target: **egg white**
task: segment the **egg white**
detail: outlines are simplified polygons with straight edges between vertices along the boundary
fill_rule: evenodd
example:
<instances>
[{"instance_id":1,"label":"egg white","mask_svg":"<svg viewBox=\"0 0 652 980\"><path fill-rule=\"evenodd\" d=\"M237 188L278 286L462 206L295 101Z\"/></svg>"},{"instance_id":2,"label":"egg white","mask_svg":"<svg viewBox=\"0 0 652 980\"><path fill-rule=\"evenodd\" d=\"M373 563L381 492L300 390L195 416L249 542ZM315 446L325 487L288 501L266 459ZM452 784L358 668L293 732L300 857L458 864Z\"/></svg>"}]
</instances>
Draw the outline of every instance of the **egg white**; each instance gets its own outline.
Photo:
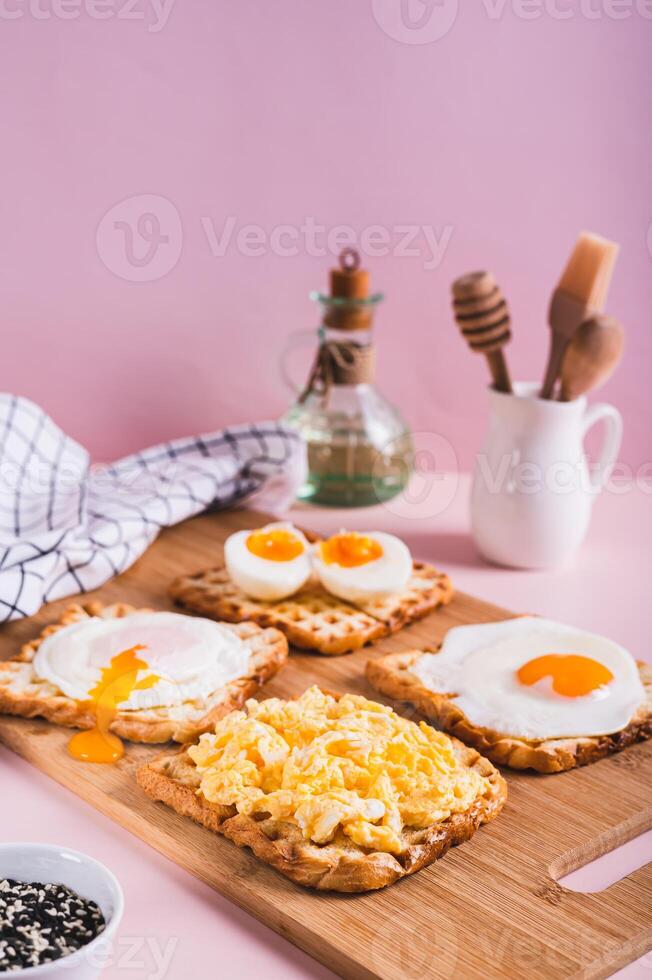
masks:
<instances>
[{"instance_id":1,"label":"egg white","mask_svg":"<svg viewBox=\"0 0 652 980\"><path fill-rule=\"evenodd\" d=\"M161 678L152 688L133 691L119 706L122 711L173 706L187 701L205 698L228 682L246 674L249 668L250 650L239 637L222 624L210 620L169 612L135 613L120 619L90 618L60 629L43 640L34 656L33 667L38 678L48 681L68 697L84 702L101 677L101 670L109 666L114 656L136 645L146 647L136 655L149 667L138 672L138 681L154 673Z\"/></svg>"},{"instance_id":2,"label":"egg white","mask_svg":"<svg viewBox=\"0 0 652 980\"><path fill-rule=\"evenodd\" d=\"M611 734L626 727L645 695L635 661L628 651L608 639L552 621L535 617L521 617L501 622L457 627L449 630L438 654L423 654L410 669L425 687L432 691L454 694L453 700L475 726L531 740ZM606 686L585 696L570 698L554 693L550 677L530 687L520 684L515 673L527 662L550 653L583 655L601 663L613 674L613 680Z\"/></svg>"},{"instance_id":3,"label":"egg white","mask_svg":"<svg viewBox=\"0 0 652 980\"><path fill-rule=\"evenodd\" d=\"M246 530L234 533L226 540L224 548L224 558L229 577L245 593L252 598L264 601L273 601L283 599L297 592L311 576L310 546L306 538L299 530L289 523L277 522L266 526L259 530L266 531L282 529L290 532L300 540L304 548L303 553L288 561L274 561L254 555L247 547L247 540L253 530Z\"/></svg>"},{"instance_id":4,"label":"egg white","mask_svg":"<svg viewBox=\"0 0 652 980\"><path fill-rule=\"evenodd\" d=\"M393 535L382 532L358 532L378 542L383 552L380 557L357 567L343 567L335 563L327 564L320 556L319 547L315 548L313 560L316 572L324 588L336 597L355 603L363 603L378 600L402 590L407 584L412 573L413 565L410 551L402 541Z\"/></svg>"}]
</instances>

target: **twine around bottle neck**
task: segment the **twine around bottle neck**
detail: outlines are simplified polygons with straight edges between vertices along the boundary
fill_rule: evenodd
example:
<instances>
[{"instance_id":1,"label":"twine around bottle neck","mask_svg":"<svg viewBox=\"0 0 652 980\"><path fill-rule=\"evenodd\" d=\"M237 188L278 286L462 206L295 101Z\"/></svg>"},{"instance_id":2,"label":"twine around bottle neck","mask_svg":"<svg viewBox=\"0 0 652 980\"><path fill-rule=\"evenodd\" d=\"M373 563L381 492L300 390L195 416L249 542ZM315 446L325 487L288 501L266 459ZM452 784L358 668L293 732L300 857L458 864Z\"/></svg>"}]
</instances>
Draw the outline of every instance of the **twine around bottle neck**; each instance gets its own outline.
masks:
<instances>
[{"instance_id":1,"label":"twine around bottle neck","mask_svg":"<svg viewBox=\"0 0 652 980\"><path fill-rule=\"evenodd\" d=\"M303 403L311 394L327 398L332 386L349 386L372 383L375 375L375 348L370 344L363 345L353 341L326 340L324 333L320 333L320 345L305 388L299 398L299 403Z\"/></svg>"}]
</instances>

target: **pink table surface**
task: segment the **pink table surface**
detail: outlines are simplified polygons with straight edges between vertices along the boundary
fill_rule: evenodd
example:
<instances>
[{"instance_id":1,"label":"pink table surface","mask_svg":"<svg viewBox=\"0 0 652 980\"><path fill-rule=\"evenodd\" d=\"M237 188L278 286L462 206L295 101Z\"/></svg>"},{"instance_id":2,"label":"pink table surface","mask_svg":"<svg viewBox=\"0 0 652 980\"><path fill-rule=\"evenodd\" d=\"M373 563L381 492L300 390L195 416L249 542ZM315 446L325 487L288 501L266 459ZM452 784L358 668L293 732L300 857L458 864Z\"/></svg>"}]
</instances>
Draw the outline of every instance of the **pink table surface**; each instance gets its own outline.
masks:
<instances>
[{"instance_id":1,"label":"pink table surface","mask_svg":"<svg viewBox=\"0 0 652 980\"><path fill-rule=\"evenodd\" d=\"M59 843L82 850L105 862L119 878L125 893L125 914L114 951L102 977L108 980L183 980L187 977L234 973L244 978L265 976L265 980L332 977L330 972L156 852L6 750L0 748L0 785L3 791L0 812L0 840L27 840ZM649 648L650 618L650 516L652 497L643 487L620 494L605 494L597 503L589 538L572 568L559 572L524 572L495 569L481 562L468 535L468 477L430 477L411 487L409 506L401 502L368 509L347 512L296 506L289 517L322 533L341 528L387 530L401 535L417 557L429 560L450 572L458 588L512 609L548 615L615 638L642 659L652 659ZM652 858L652 834L647 834L572 876L574 887L595 891ZM648 980L652 975L652 953L617 974L628 980Z\"/></svg>"}]
</instances>

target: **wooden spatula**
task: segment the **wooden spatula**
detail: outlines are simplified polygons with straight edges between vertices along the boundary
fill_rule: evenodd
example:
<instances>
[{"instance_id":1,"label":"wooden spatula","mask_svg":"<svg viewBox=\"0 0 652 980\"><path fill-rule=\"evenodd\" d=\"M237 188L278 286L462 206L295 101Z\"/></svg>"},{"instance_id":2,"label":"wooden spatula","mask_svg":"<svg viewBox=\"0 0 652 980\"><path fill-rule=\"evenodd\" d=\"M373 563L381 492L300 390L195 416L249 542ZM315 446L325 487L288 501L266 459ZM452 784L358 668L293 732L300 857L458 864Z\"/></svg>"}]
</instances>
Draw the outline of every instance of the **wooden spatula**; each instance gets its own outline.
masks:
<instances>
[{"instance_id":1,"label":"wooden spatula","mask_svg":"<svg viewBox=\"0 0 652 980\"><path fill-rule=\"evenodd\" d=\"M621 359L624 345L624 331L620 322L612 317L604 315L596 315L584 321L579 327L567 346L562 363L560 401L574 400L589 391L599 387L607 381Z\"/></svg>"},{"instance_id":2,"label":"wooden spatula","mask_svg":"<svg viewBox=\"0 0 652 980\"><path fill-rule=\"evenodd\" d=\"M603 311L619 248L617 244L592 233L583 232L579 237L557 287L552 296L549 313L549 323L551 331L550 347L545 377L540 396L545 399L552 399L566 348L580 324L586 319Z\"/></svg>"}]
</instances>

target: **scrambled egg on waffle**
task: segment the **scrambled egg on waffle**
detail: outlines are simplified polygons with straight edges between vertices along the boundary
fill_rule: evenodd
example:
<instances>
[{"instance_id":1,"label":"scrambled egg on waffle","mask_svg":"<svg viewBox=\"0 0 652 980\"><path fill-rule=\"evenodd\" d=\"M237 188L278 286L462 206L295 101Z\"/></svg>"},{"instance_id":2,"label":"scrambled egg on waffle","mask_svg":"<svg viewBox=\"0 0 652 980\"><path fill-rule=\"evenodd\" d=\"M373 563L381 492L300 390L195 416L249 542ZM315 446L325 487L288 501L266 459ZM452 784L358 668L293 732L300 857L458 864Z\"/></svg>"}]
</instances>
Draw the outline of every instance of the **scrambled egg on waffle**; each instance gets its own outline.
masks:
<instances>
[{"instance_id":1,"label":"scrambled egg on waffle","mask_svg":"<svg viewBox=\"0 0 652 980\"><path fill-rule=\"evenodd\" d=\"M268 699L262 702L248 700L243 711L235 711L216 724L215 734L206 734L188 751L201 776L200 791L208 801L222 805L235 805L239 813L249 816L266 812L276 819L296 821L306 839L321 844L332 841L340 831L360 847L400 854L402 828L424 828L469 808L487 781L474 770L458 767L450 738L423 722L418 725L399 716L389 707L349 693L338 700L313 686L295 700Z\"/></svg>"}]
</instances>

